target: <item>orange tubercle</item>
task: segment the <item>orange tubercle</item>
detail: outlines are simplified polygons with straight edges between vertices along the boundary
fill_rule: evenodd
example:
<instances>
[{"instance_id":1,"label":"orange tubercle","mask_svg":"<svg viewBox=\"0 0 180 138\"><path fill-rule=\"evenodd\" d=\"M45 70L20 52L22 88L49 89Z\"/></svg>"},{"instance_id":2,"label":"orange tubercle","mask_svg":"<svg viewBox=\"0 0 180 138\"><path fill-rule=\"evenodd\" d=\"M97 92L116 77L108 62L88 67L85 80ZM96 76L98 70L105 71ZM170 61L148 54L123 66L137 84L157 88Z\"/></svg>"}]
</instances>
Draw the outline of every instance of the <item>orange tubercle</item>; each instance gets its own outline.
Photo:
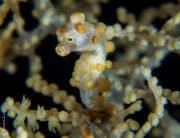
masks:
<instances>
[{"instance_id":1,"label":"orange tubercle","mask_svg":"<svg viewBox=\"0 0 180 138\"><path fill-rule=\"evenodd\" d=\"M61 52L61 51L57 46L55 50L56 51L59 56Z\"/></svg>"},{"instance_id":2,"label":"orange tubercle","mask_svg":"<svg viewBox=\"0 0 180 138\"><path fill-rule=\"evenodd\" d=\"M85 75L89 72L85 69L82 69L82 74Z\"/></svg>"},{"instance_id":3,"label":"orange tubercle","mask_svg":"<svg viewBox=\"0 0 180 138\"><path fill-rule=\"evenodd\" d=\"M78 71L74 71L72 75L74 77L80 77L81 75L82 74Z\"/></svg>"},{"instance_id":4,"label":"orange tubercle","mask_svg":"<svg viewBox=\"0 0 180 138\"><path fill-rule=\"evenodd\" d=\"M75 63L78 64L80 63L80 59L78 59L78 61L77 59Z\"/></svg>"},{"instance_id":5,"label":"orange tubercle","mask_svg":"<svg viewBox=\"0 0 180 138\"><path fill-rule=\"evenodd\" d=\"M96 36L95 35L92 39L92 43L95 45L99 44L100 42L100 38Z\"/></svg>"},{"instance_id":6,"label":"orange tubercle","mask_svg":"<svg viewBox=\"0 0 180 138\"><path fill-rule=\"evenodd\" d=\"M58 45L55 50L56 51L58 55L62 56L66 56L67 55L71 52L69 48L65 46Z\"/></svg>"},{"instance_id":7,"label":"orange tubercle","mask_svg":"<svg viewBox=\"0 0 180 138\"><path fill-rule=\"evenodd\" d=\"M95 27L96 27L96 29L100 35L103 35L104 34L106 29L106 25L102 23L98 23Z\"/></svg>"},{"instance_id":8,"label":"orange tubercle","mask_svg":"<svg viewBox=\"0 0 180 138\"><path fill-rule=\"evenodd\" d=\"M80 13L75 13L70 16L70 21L75 24L80 23L84 23L85 19L85 15L84 14L79 12Z\"/></svg>"},{"instance_id":9,"label":"orange tubercle","mask_svg":"<svg viewBox=\"0 0 180 138\"><path fill-rule=\"evenodd\" d=\"M74 79L72 78L71 77L70 82L71 86L75 87L76 85L76 83Z\"/></svg>"},{"instance_id":10,"label":"orange tubercle","mask_svg":"<svg viewBox=\"0 0 180 138\"><path fill-rule=\"evenodd\" d=\"M95 72L91 72L90 74L90 78L93 79L96 77L96 73Z\"/></svg>"},{"instance_id":11,"label":"orange tubercle","mask_svg":"<svg viewBox=\"0 0 180 138\"><path fill-rule=\"evenodd\" d=\"M108 59L105 63L105 67L109 69L112 68L112 62L109 60Z\"/></svg>"},{"instance_id":12,"label":"orange tubercle","mask_svg":"<svg viewBox=\"0 0 180 138\"><path fill-rule=\"evenodd\" d=\"M58 55L64 56L68 55L68 53L64 51L62 51L60 47L56 47L55 51L56 51Z\"/></svg>"},{"instance_id":13,"label":"orange tubercle","mask_svg":"<svg viewBox=\"0 0 180 138\"><path fill-rule=\"evenodd\" d=\"M77 79L75 79L76 84L77 83L80 83L80 81L78 77Z\"/></svg>"},{"instance_id":14,"label":"orange tubercle","mask_svg":"<svg viewBox=\"0 0 180 138\"><path fill-rule=\"evenodd\" d=\"M95 70L96 68L95 64L90 64L90 68L91 70Z\"/></svg>"},{"instance_id":15,"label":"orange tubercle","mask_svg":"<svg viewBox=\"0 0 180 138\"><path fill-rule=\"evenodd\" d=\"M86 31L86 26L82 24L81 24L76 27L76 31L81 34L84 34Z\"/></svg>"},{"instance_id":16,"label":"orange tubercle","mask_svg":"<svg viewBox=\"0 0 180 138\"><path fill-rule=\"evenodd\" d=\"M106 44L106 52L108 53L109 52L113 52L115 48L114 43L110 41L107 41Z\"/></svg>"},{"instance_id":17,"label":"orange tubercle","mask_svg":"<svg viewBox=\"0 0 180 138\"><path fill-rule=\"evenodd\" d=\"M76 64L74 68L74 70L78 70L79 69L79 65Z\"/></svg>"},{"instance_id":18,"label":"orange tubercle","mask_svg":"<svg viewBox=\"0 0 180 138\"><path fill-rule=\"evenodd\" d=\"M88 90L92 90L94 88L95 84L95 82L91 81L87 81L85 85L85 86Z\"/></svg>"},{"instance_id":19,"label":"orange tubercle","mask_svg":"<svg viewBox=\"0 0 180 138\"><path fill-rule=\"evenodd\" d=\"M85 62L85 66L86 64L88 66L90 63L89 59L88 61L87 59Z\"/></svg>"},{"instance_id":20,"label":"orange tubercle","mask_svg":"<svg viewBox=\"0 0 180 138\"><path fill-rule=\"evenodd\" d=\"M63 34L62 33L64 32L64 29L62 28L58 28L57 32L55 33L59 36Z\"/></svg>"},{"instance_id":21,"label":"orange tubercle","mask_svg":"<svg viewBox=\"0 0 180 138\"><path fill-rule=\"evenodd\" d=\"M96 70L100 72L104 71L105 67L103 64L99 63L96 65Z\"/></svg>"},{"instance_id":22,"label":"orange tubercle","mask_svg":"<svg viewBox=\"0 0 180 138\"><path fill-rule=\"evenodd\" d=\"M88 74L83 76L84 81L88 81L89 79L89 75Z\"/></svg>"}]
</instances>

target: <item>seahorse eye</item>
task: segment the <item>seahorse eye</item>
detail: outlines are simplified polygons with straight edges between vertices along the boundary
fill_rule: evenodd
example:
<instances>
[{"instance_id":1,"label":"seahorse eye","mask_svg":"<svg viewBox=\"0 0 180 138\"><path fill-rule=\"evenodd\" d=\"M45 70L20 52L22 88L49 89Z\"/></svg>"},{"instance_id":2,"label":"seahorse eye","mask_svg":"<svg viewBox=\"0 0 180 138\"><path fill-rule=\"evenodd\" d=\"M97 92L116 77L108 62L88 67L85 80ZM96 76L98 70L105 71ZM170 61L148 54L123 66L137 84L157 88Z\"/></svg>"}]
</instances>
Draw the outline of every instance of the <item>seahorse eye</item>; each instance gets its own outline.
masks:
<instances>
[{"instance_id":1,"label":"seahorse eye","mask_svg":"<svg viewBox=\"0 0 180 138\"><path fill-rule=\"evenodd\" d=\"M67 39L69 42L73 42L74 39L71 37Z\"/></svg>"}]
</instances>

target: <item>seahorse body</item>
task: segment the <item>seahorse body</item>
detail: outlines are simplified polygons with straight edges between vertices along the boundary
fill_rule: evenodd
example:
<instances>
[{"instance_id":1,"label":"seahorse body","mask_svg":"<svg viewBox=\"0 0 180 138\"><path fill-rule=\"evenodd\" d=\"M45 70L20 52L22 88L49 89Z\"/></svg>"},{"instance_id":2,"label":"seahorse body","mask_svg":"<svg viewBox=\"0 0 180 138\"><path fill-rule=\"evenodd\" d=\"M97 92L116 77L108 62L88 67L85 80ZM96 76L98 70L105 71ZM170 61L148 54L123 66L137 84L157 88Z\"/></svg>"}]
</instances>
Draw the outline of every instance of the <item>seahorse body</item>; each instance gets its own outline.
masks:
<instances>
[{"instance_id":1,"label":"seahorse body","mask_svg":"<svg viewBox=\"0 0 180 138\"><path fill-rule=\"evenodd\" d=\"M56 48L57 55L64 56L68 55L71 51L81 51L82 53L81 57L76 62L72 76L73 76L70 81L70 84L79 88L81 93L81 98L84 104L89 108L95 108L99 109L100 107L104 107L105 101L100 98L96 89L96 84L97 80L100 76L100 75L104 70L106 66L106 60L107 52L109 52L109 48L111 48L114 46L112 42L106 41L104 34L106 27L103 23L93 24L85 21L85 17L83 13L73 13L70 18L70 22L66 23L65 28L59 28L56 33L57 35L58 41L60 42Z\"/></svg>"}]
</instances>

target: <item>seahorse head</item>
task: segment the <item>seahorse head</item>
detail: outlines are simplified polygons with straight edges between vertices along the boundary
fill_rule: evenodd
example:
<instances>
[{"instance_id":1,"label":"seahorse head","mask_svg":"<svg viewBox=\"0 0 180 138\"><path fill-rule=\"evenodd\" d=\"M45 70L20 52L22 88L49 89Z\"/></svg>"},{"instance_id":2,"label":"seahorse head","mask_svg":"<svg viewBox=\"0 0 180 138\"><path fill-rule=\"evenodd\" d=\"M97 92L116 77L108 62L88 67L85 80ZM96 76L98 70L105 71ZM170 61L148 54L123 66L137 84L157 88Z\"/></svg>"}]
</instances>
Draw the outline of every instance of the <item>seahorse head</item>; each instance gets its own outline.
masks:
<instances>
[{"instance_id":1,"label":"seahorse head","mask_svg":"<svg viewBox=\"0 0 180 138\"><path fill-rule=\"evenodd\" d=\"M56 31L58 41L60 42L56 48L56 52L61 56L65 56L69 54L72 51L90 51L91 49L93 35L98 32L94 30L94 25L89 23L85 22L85 17L83 13L75 13L70 16L70 20L69 22L65 24L65 28L58 28L57 33Z\"/></svg>"}]
</instances>

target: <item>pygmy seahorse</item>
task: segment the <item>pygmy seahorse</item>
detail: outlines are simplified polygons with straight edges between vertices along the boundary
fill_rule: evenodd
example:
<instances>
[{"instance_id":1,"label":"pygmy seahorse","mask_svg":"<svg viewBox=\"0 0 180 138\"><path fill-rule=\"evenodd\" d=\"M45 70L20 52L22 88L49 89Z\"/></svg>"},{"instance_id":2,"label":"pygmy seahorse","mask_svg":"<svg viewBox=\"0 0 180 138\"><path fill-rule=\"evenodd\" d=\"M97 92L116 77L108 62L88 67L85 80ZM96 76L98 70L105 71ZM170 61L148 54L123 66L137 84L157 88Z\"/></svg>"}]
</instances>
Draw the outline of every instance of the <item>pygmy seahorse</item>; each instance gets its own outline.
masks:
<instances>
[{"instance_id":1,"label":"pygmy seahorse","mask_svg":"<svg viewBox=\"0 0 180 138\"><path fill-rule=\"evenodd\" d=\"M81 56L80 57L76 62L72 76L73 76L70 80L70 84L79 88L80 90L82 102L86 105L86 107L100 111L104 111L108 109L109 111L107 112L112 112L113 115L115 111L114 106L110 105L110 104L105 102L102 97L99 96L99 92L96 86L96 82L100 77L101 73L103 72L105 68L110 68L112 64L110 61L106 61L106 57L108 52L112 52L114 50L114 46L113 42L109 41L107 41L104 34L106 29L106 28L105 24L101 23L96 24L90 23L85 21L85 15L82 13L75 13L70 16L70 20L69 22L65 24L65 28L58 28L57 33L56 31L58 41L60 42L56 48L57 55L64 56L68 55L71 51L78 51L82 52Z\"/></svg>"}]
</instances>

